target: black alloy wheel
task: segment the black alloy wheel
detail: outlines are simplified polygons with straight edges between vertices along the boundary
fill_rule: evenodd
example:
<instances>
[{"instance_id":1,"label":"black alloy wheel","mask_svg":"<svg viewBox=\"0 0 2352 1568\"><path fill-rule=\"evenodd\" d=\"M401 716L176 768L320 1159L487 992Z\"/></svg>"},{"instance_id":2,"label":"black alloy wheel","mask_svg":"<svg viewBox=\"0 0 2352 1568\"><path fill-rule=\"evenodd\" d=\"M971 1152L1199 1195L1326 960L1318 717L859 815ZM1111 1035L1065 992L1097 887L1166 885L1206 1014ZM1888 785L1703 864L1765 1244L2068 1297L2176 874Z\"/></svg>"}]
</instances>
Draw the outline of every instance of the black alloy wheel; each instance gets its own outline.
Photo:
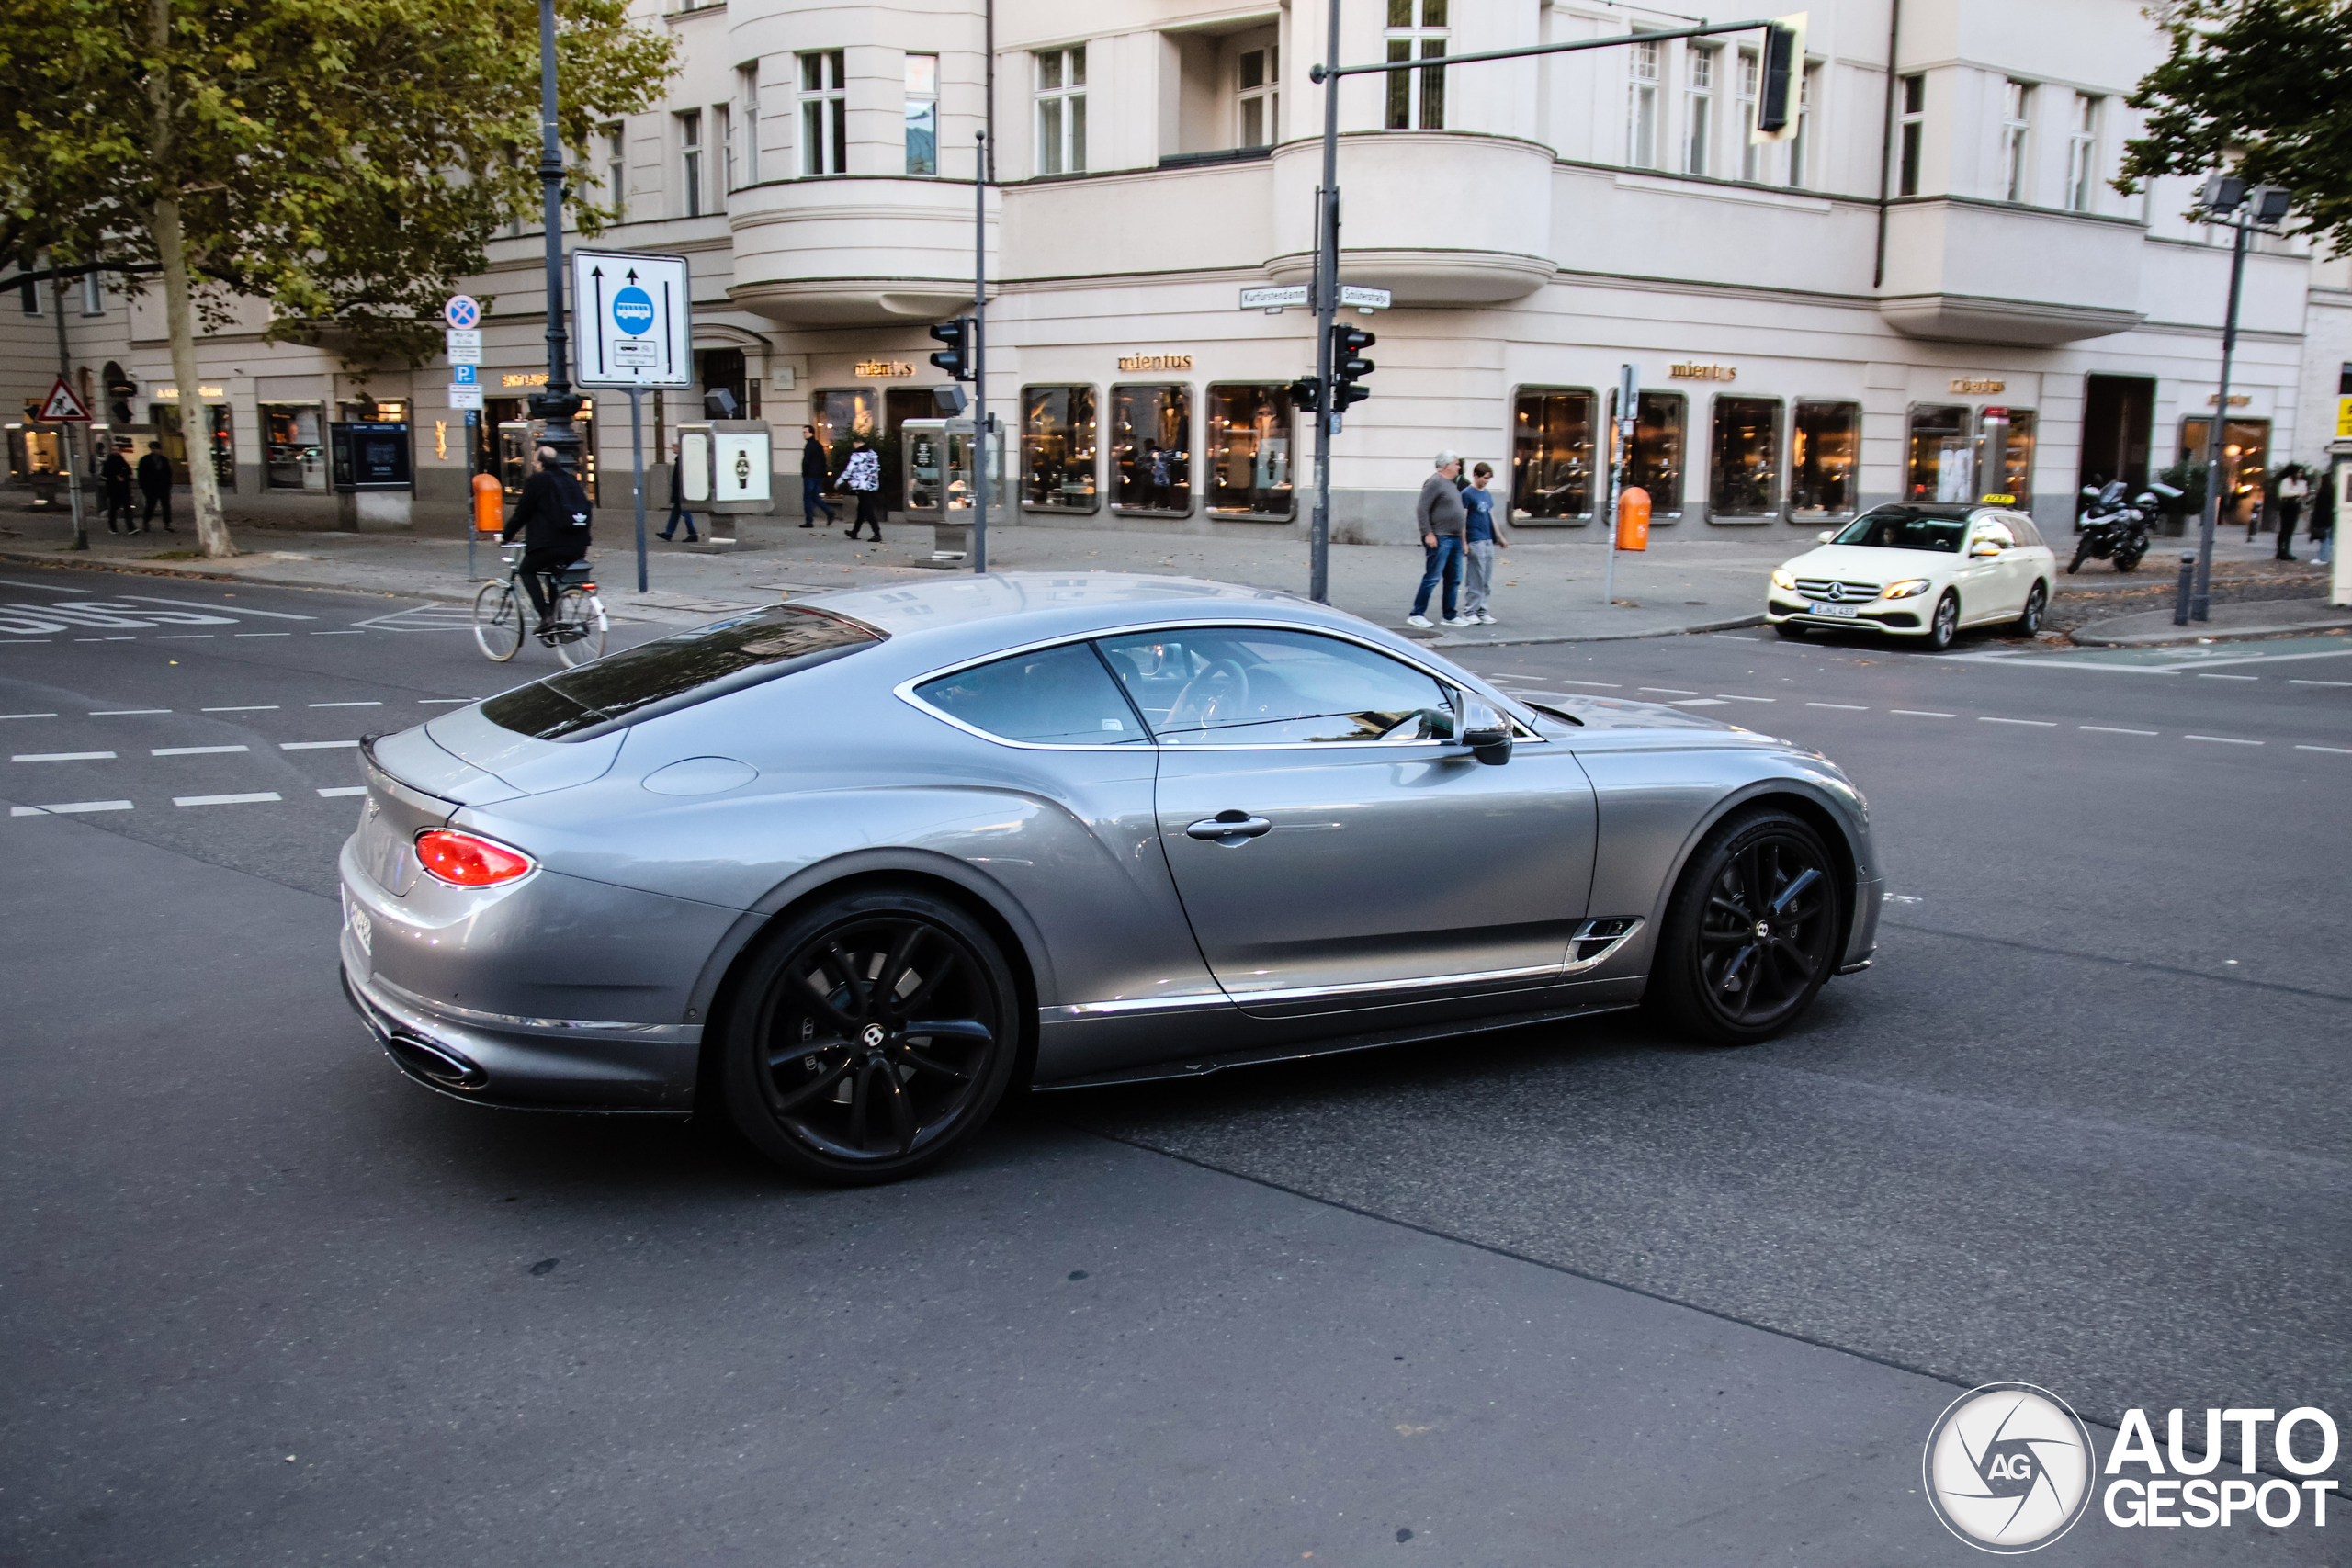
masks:
<instances>
[{"instance_id":1,"label":"black alloy wheel","mask_svg":"<svg viewBox=\"0 0 2352 1568\"><path fill-rule=\"evenodd\" d=\"M2114 569L2120 572L2132 572L2140 564L2147 547L2144 543L2136 544L2128 542L2118 550L2113 558Z\"/></svg>"},{"instance_id":2,"label":"black alloy wheel","mask_svg":"<svg viewBox=\"0 0 2352 1568\"><path fill-rule=\"evenodd\" d=\"M2047 596L2045 586L2037 581L2030 592L2022 611L2015 624L2018 634L2029 637L2035 636L2041 628L2046 609Z\"/></svg>"},{"instance_id":3,"label":"black alloy wheel","mask_svg":"<svg viewBox=\"0 0 2352 1568\"><path fill-rule=\"evenodd\" d=\"M1842 920L1842 892L1835 862L1815 829L1785 809L1766 808L1736 816L1718 829L1692 857L1669 904L1645 1005L1678 1031L1705 1043L1730 1045L1753 1043L1778 1034L1804 1011L1833 971Z\"/></svg>"},{"instance_id":4,"label":"black alloy wheel","mask_svg":"<svg viewBox=\"0 0 2352 1568\"><path fill-rule=\"evenodd\" d=\"M1960 602L1955 591L1947 590L1938 602L1924 640L1929 651L1940 652L1950 649L1956 638L1959 627Z\"/></svg>"},{"instance_id":5,"label":"black alloy wheel","mask_svg":"<svg viewBox=\"0 0 2352 1568\"><path fill-rule=\"evenodd\" d=\"M738 986L722 1040L723 1098L733 1122L764 1156L801 1174L845 1186L899 1179L940 1161L979 1129L1003 1096L1020 1040L1014 982L997 944L963 909L923 891L906 889L845 895L797 916L769 939Z\"/></svg>"}]
</instances>

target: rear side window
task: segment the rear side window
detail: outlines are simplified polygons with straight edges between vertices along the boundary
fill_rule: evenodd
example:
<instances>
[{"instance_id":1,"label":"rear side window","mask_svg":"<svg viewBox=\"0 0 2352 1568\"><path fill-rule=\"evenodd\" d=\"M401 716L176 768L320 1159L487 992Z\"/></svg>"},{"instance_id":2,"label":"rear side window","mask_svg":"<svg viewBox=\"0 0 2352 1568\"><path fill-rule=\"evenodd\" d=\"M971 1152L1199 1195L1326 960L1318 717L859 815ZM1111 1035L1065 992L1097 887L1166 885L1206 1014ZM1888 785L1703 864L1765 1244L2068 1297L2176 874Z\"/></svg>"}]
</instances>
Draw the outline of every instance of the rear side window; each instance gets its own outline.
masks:
<instances>
[{"instance_id":1,"label":"rear side window","mask_svg":"<svg viewBox=\"0 0 2352 1568\"><path fill-rule=\"evenodd\" d=\"M885 634L843 618L800 607L778 606L656 640L491 698L481 707L484 716L510 730L544 739L579 739L837 659L881 642Z\"/></svg>"},{"instance_id":2,"label":"rear side window","mask_svg":"<svg viewBox=\"0 0 2352 1568\"><path fill-rule=\"evenodd\" d=\"M989 735L1008 740L1053 745L1145 744L1150 738L1089 644L1072 644L1014 656L929 681L915 688L915 694L935 709Z\"/></svg>"},{"instance_id":3,"label":"rear side window","mask_svg":"<svg viewBox=\"0 0 2352 1568\"><path fill-rule=\"evenodd\" d=\"M1247 627L1188 626L1105 639L1101 648L1163 745L1306 744L1449 738L1453 732L1453 712L1447 690L1430 675L1362 645L1312 633Z\"/></svg>"}]
</instances>

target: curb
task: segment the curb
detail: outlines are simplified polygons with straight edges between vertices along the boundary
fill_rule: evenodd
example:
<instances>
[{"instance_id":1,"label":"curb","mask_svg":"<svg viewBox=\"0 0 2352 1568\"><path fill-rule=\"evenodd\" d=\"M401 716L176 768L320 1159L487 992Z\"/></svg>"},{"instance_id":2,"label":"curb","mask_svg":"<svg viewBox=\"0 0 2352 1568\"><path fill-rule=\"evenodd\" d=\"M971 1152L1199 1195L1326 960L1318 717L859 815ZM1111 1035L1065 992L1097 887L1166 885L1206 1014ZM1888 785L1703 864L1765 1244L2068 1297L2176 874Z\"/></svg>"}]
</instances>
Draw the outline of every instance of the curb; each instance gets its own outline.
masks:
<instances>
[{"instance_id":1,"label":"curb","mask_svg":"<svg viewBox=\"0 0 2352 1568\"><path fill-rule=\"evenodd\" d=\"M1701 635L1765 625L1766 615L1759 614L1736 619L1668 626L1642 631L1536 636L1483 640L1438 638L1421 645L1443 649L1530 646L1645 639L1687 635Z\"/></svg>"},{"instance_id":2,"label":"curb","mask_svg":"<svg viewBox=\"0 0 2352 1568\"><path fill-rule=\"evenodd\" d=\"M2085 628L2070 634L2074 643L2083 646L2121 648L2155 647L2260 639L2288 636L2352 630L2352 613L2325 620L2272 626L2212 628L2162 633L2100 636Z\"/></svg>"}]
</instances>

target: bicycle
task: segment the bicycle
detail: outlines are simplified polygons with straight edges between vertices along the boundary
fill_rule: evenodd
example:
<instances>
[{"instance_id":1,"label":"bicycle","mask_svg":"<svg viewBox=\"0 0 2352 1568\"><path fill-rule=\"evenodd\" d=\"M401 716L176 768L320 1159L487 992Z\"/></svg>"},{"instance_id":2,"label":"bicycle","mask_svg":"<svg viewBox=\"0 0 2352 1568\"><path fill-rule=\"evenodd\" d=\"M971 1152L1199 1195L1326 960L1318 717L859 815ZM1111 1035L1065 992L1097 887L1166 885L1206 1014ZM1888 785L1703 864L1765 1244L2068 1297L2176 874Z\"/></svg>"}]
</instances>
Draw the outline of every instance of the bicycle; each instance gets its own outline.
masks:
<instances>
[{"instance_id":1,"label":"bicycle","mask_svg":"<svg viewBox=\"0 0 2352 1568\"><path fill-rule=\"evenodd\" d=\"M608 622L588 564L582 560L543 576L554 593L549 628L532 635L554 649L565 666L575 666L597 660L604 651ZM471 630L484 656L500 662L511 660L521 649L533 608L516 566L523 553L520 546L504 546L500 552L508 572L503 579L483 584L472 604Z\"/></svg>"}]
</instances>

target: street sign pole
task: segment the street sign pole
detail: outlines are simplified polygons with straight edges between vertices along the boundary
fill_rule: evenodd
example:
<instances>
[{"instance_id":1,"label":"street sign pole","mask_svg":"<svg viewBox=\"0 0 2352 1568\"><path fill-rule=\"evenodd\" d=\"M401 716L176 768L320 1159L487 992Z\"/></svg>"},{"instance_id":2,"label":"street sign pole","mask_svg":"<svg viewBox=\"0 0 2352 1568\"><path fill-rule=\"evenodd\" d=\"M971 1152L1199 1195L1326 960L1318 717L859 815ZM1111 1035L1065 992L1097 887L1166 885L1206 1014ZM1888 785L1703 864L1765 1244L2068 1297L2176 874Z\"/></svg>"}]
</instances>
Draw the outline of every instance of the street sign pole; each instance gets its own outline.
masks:
<instances>
[{"instance_id":1,"label":"street sign pole","mask_svg":"<svg viewBox=\"0 0 2352 1568\"><path fill-rule=\"evenodd\" d=\"M644 459L642 434L642 412L643 388L631 387L627 389L631 407L632 491L635 519L635 537L638 570L637 591L641 594L648 592L647 509L643 487Z\"/></svg>"},{"instance_id":2,"label":"street sign pole","mask_svg":"<svg viewBox=\"0 0 2352 1568\"><path fill-rule=\"evenodd\" d=\"M975 575L987 572L986 528L989 507L989 440L985 354L985 201L988 152L986 130L976 132L975 309L972 339L974 378L973 420L973 447L975 517L972 555Z\"/></svg>"},{"instance_id":3,"label":"street sign pole","mask_svg":"<svg viewBox=\"0 0 2352 1568\"><path fill-rule=\"evenodd\" d=\"M87 528L78 486L78 453L68 452L63 461L67 473L72 519L72 539L70 549L85 552L89 547ZM52 277L55 308L53 311L59 355L59 375L62 385L70 378L70 358L65 323L66 285L60 272ZM88 451L88 442L85 439L70 444ZM61 435L61 449L66 449L68 442ZM208 427L206 434L209 457L209 432Z\"/></svg>"},{"instance_id":4,"label":"street sign pole","mask_svg":"<svg viewBox=\"0 0 2352 1568\"><path fill-rule=\"evenodd\" d=\"M1617 547L1617 516L1619 502L1623 491L1636 421L1639 373L1637 366L1622 364L1617 394L1616 437L1611 468L1607 509L1602 519L1607 528L1603 608L1613 606L1613 564Z\"/></svg>"},{"instance_id":5,"label":"street sign pole","mask_svg":"<svg viewBox=\"0 0 2352 1568\"><path fill-rule=\"evenodd\" d=\"M1338 138L1338 74L1319 75L1325 95L1321 177L1317 220L1313 301L1317 336L1317 374L1322 407L1317 412L1315 454L1315 497L1311 526L1309 598L1317 603L1329 603L1330 439L1335 425L1332 342L1338 297L1339 194L1336 182ZM1336 63L1340 58L1340 0L1327 0L1327 60Z\"/></svg>"}]
</instances>

